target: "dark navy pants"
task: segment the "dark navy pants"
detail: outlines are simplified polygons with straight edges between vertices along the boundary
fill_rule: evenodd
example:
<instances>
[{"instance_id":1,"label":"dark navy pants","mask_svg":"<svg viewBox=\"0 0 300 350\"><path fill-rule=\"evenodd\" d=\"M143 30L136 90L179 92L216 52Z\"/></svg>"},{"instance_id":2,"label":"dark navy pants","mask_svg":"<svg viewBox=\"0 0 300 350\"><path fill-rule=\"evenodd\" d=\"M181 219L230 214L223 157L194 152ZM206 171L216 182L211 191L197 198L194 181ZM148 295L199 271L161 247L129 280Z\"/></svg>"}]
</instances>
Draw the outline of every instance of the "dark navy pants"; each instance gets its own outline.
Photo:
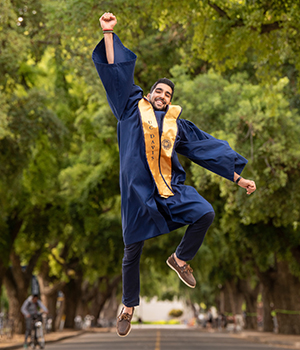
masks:
<instances>
[{"instance_id":1,"label":"dark navy pants","mask_svg":"<svg viewBox=\"0 0 300 350\"><path fill-rule=\"evenodd\" d=\"M122 301L125 306L130 307L139 305L140 281L140 259L144 243L144 241L142 241L125 246L122 268L123 280L123 296ZM214 212L209 212L203 216L193 224L188 227L179 245L176 250L176 256L180 259L184 261L192 260L198 251L202 244L206 233L213 221L215 215Z\"/></svg>"}]
</instances>

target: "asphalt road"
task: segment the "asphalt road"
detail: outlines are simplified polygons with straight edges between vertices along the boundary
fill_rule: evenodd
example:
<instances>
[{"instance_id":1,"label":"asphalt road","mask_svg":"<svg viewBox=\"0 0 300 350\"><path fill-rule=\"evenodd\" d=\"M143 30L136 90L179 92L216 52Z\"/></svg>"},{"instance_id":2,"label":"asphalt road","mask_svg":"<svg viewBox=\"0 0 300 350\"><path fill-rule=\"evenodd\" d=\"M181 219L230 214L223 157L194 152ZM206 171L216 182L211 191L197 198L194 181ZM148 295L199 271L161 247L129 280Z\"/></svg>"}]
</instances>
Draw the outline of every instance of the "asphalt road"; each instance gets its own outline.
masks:
<instances>
[{"instance_id":1,"label":"asphalt road","mask_svg":"<svg viewBox=\"0 0 300 350\"><path fill-rule=\"evenodd\" d=\"M203 333L198 330L186 329L133 329L127 337L122 338L113 333L90 333L56 343L45 344L47 350L96 350L197 350L215 350L220 349L235 350L252 350L277 349L288 350L288 348L276 348L272 345L261 344L233 338L229 334L215 333Z\"/></svg>"}]
</instances>

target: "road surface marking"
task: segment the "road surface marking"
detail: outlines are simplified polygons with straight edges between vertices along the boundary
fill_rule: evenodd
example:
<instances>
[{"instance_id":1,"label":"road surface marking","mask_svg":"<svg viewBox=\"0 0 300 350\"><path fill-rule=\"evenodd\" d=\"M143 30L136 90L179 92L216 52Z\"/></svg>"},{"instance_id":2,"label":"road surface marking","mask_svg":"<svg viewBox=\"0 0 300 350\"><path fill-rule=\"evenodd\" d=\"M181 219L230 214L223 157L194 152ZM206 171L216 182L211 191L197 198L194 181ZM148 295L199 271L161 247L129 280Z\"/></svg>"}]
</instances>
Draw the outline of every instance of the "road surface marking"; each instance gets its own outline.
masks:
<instances>
[{"instance_id":1,"label":"road surface marking","mask_svg":"<svg viewBox=\"0 0 300 350\"><path fill-rule=\"evenodd\" d=\"M160 350L160 331L157 331L156 339L155 350Z\"/></svg>"}]
</instances>

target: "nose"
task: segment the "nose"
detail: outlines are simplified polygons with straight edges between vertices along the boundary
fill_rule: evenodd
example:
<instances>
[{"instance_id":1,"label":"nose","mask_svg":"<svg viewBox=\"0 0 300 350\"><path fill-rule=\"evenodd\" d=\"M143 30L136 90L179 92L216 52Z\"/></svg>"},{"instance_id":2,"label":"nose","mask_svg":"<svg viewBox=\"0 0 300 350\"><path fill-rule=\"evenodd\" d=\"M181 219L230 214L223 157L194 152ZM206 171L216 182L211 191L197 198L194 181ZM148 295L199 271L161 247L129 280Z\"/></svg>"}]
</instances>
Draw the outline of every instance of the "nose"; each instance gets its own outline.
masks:
<instances>
[{"instance_id":1,"label":"nose","mask_svg":"<svg viewBox=\"0 0 300 350\"><path fill-rule=\"evenodd\" d=\"M163 91L159 93L158 96L159 98L165 100L166 96L165 91L164 93Z\"/></svg>"}]
</instances>

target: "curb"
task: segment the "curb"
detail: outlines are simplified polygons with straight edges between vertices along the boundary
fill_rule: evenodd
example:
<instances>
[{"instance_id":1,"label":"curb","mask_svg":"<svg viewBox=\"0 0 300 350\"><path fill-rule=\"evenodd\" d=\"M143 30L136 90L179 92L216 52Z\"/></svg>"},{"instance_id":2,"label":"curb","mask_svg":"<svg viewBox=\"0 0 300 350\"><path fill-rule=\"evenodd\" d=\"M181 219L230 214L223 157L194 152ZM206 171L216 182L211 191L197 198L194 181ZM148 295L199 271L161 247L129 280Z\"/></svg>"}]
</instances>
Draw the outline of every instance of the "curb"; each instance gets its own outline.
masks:
<instances>
[{"instance_id":1,"label":"curb","mask_svg":"<svg viewBox=\"0 0 300 350\"><path fill-rule=\"evenodd\" d=\"M224 331L220 333L228 334L228 335L233 338L247 340L252 342L257 343L273 346L277 348L282 347L287 347L293 349L300 349L300 336L291 335L291 337L297 337L297 339L291 340L283 339L279 339L280 335L281 334L275 334L274 332L274 337L271 338L271 334L270 334L266 336L267 333L262 332L262 334L257 334L260 332L256 332L256 334L247 334L247 331L235 332L228 332ZM219 331L215 329L205 330L201 329L202 332L215 333L219 333ZM284 337L287 335L283 335ZM278 339L275 338L278 337Z\"/></svg>"},{"instance_id":2,"label":"curb","mask_svg":"<svg viewBox=\"0 0 300 350\"><path fill-rule=\"evenodd\" d=\"M285 347L290 347L296 349L300 349L300 341L294 341L280 340L272 339L274 340L269 339L265 339L262 337L258 335L244 335L246 334L240 335L236 334L232 334L232 337L236 338L243 339L251 341L258 343L270 345Z\"/></svg>"},{"instance_id":3,"label":"curb","mask_svg":"<svg viewBox=\"0 0 300 350\"><path fill-rule=\"evenodd\" d=\"M75 334L73 334L62 336L56 339L48 340L47 339L46 344L57 342L67 339L75 337L83 334L89 332L85 330L81 330L83 331L79 331ZM2 350L11 349L18 349L23 348L23 343L18 343L20 344L11 345L5 346L7 347L1 347L0 349Z\"/></svg>"}]
</instances>

